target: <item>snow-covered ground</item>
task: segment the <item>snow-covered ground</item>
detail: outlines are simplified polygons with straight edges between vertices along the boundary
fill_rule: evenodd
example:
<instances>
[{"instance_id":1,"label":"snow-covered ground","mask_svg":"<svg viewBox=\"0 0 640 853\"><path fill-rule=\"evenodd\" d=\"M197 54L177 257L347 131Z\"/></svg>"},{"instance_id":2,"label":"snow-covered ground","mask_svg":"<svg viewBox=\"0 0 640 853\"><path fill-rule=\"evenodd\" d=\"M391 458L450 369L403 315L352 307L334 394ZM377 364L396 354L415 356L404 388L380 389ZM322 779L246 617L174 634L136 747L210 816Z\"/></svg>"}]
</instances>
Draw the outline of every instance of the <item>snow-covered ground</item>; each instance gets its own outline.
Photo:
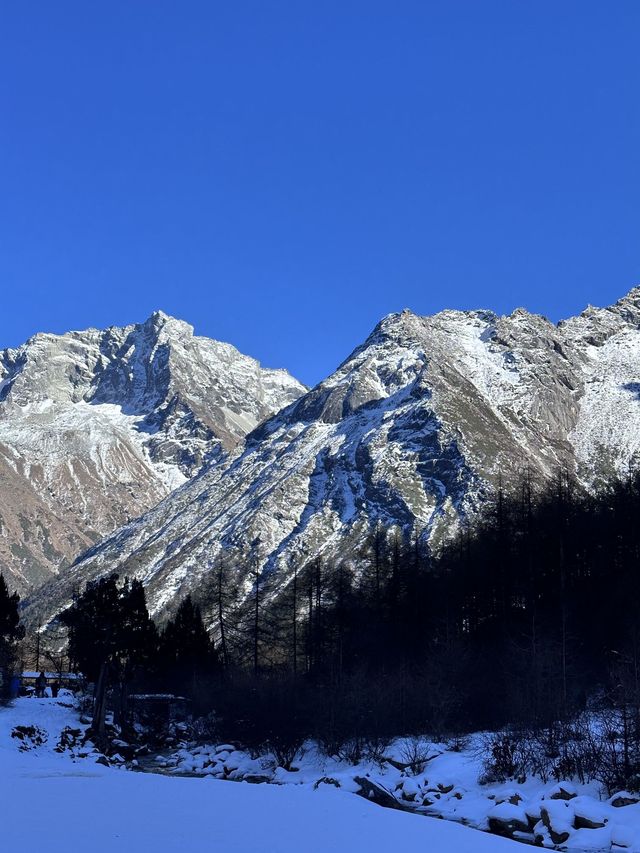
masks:
<instances>
[{"instance_id":1,"label":"snow-covered ground","mask_svg":"<svg viewBox=\"0 0 640 853\"><path fill-rule=\"evenodd\" d=\"M570 780L545 782L532 775L523 782L479 783L484 771L481 746L482 734L468 739L464 747L399 739L387 747L379 760L354 764L319 754L310 743L293 762L295 770L289 772L277 766L273 756L268 754L254 759L229 745L184 747L167 756L156 756L155 763L162 772L173 774L209 775L214 778L235 780L264 778L277 785L310 786L320 788L335 786L346 792L360 792L362 778L394 797L398 804L421 815L457 822L476 829L507 835L527 844L536 843L548 848L573 851L604 851L627 850L640 853L640 796L620 791L609 798L597 782L578 784ZM424 764L415 771L408 766L409 754L417 747Z\"/></svg>"},{"instance_id":2,"label":"snow-covered ground","mask_svg":"<svg viewBox=\"0 0 640 853\"><path fill-rule=\"evenodd\" d=\"M478 830L516 831L516 838L563 851L640 851L640 803L635 796L621 793L605 800L595 784L580 787L568 781L556 784L529 778L526 782L480 785L481 762L473 745L458 752L437 744L422 744L424 765L417 773L406 766L407 748L400 740L386 749L384 761L355 764L319 755L310 744L294 762L295 771L284 771L269 754L255 759L229 745L185 745L144 762L158 772L132 772L123 766L103 766L104 757L88 743L83 745L83 729L73 697L68 693L56 699L23 698L0 712L0 811L3 851L28 843L52 851L106 853L117 851L256 851L291 853L302 851L358 851L425 850L431 853L516 853L521 843ZM383 808L357 795L364 779L417 813ZM252 784L243 778L266 779L272 784Z\"/></svg>"},{"instance_id":3,"label":"snow-covered ground","mask_svg":"<svg viewBox=\"0 0 640 853\"><path fill-rule=\"evenodd\" d=\"M309 784L282 786L224 782L209 778L184 778L131 772L97 764L91 757L79 758L76 751L54 751L64 728L79 729L78 717L68 698L58 700L19 699L12 708L0 710L0 813L2 850L41 849L56 853L109 853L135 851L194 853L220 851L227 853L273 853L387 851L401 849L442 853L508 853L518 850L516 843L467 828L458 824L381 808L357 796L323 785L316 790ZM21 751L22 741L10 735L16 726L33 725L46 734L45 744Z\"/></svg>"}]
</instances>

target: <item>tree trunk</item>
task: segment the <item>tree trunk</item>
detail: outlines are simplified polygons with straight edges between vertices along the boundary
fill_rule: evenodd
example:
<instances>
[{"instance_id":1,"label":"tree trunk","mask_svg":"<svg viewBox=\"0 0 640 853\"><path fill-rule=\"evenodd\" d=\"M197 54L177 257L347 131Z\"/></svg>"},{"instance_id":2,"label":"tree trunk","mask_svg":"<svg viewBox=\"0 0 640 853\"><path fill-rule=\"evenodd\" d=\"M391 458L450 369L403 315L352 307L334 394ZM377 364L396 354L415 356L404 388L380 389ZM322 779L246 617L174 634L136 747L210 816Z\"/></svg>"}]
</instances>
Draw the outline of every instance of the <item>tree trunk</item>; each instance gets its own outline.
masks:
<instances>
[{"instance_id":1,"label":"tree trunk","mask_svg":"<svg viewBox=\"0 0 640 853\"><path fill-rule=\"evenodd\" d=\"M259 564L256 560L255 583L255 601L253 634L254 646L253 662L254 676L258 676L259 662L259 585L260 581Z\"/></svg>"},{"instance_id":2,"label":"tree trunk","mask_svg":"<svg viewBox=\"0 0 640 853\"><path fill-rule=\"evenodd\" d=\"M293 598L292 627L293 635L292 639L293 647L293 671L294 679L297 675L297 610L298 606L297 597L297 564L294 568L293 587Z\"/></svg>"},{"instance_id":3,"label":"tree trunk","mask_svg":"<svg viewBox=\"0 0 640 853\"><path fill-rule=\"evenodd\" d=\"M221 563L218 573L218 615L220 627L221 649L223 666L226 671L228 668L228 663L226 639L224 624L223 599L223 568Z\"/></svg>"},{"instance_id":4,"label":"tree trunk","mask_svg":"<svg viewBox=\"0 0 640 853\"><path fill-rule=\"evenodd\" d=\"M94 700L94 710L91 728L94 738L99 746L103 746L106 738L105 733L106 698L108 682L108 666L107 662L102 662L100 669L98 679L96 684Z\"/></svg>"},{"instance_id":5,"label":"tree trunk","mask_svg":"<svg viewBox=\"0 0 640 853\"><path fill-rule=\"evenodd\" d=\"M127 722L128 700L128 686L126 680L122 679L119 683L118 688L118 703L114 722L122 729L126 728Z\"/></svg>"}]
</instances>

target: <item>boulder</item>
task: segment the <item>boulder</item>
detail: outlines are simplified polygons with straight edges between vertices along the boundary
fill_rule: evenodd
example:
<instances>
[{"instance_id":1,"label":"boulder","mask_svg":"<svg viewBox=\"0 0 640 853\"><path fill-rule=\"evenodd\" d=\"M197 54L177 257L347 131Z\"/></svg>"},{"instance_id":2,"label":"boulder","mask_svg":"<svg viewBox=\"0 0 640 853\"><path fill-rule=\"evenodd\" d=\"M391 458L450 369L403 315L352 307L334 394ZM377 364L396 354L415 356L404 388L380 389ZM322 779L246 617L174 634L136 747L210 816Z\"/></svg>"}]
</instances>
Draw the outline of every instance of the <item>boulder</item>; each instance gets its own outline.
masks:
<instances>
[{"instance_id":1,"label":"boulder","mask_svg":"<svg viewBox=\"0 0 640 853\"><path fill-rule=\"evenodd\" d=\"M532 828L541 821L541 804L539 800L535 800L530 802L524 807L529 821L530 828Z\"/></svg>"},{"instance_id":2,"label":"boulder","mask_svg":"<svg viewBox=\"0 0 640 853\"><path fill-rule=\"evenodd\" d=\"M606 819L600 820L596 820L582 815L576 814L574 821L574 829L596 829L603 828L606 824Z\"/></svg>"},{"instance_id":3,"label":"boulder","mask_svg":"<svg viewBox=\"0 0 640 853\"><path fill-rule=\"evenodd\" d=\"M572 799L577 796L577 791L574 785L570 782L566 781L562 781L551 790L547 795L548 798L554 800L563 800L567 801Z\"/></svg>"},{"instance_id":4,"label":"boulder","mask_svg":"<svg viewBox=\"0 0 640 853\"><path fill-rule=\"evenodd\" d=\"M632 826L622 825L613 825L611 831L611 839L612 849L625 848L633 847L635 839L635 833Z\"/></svg>"},{"instance_id":5,"label":"boulder","mask_svg":"<svg viewBox=\"0 0 640 853\"><path fill-rule=\"evenodd\" d=\"M637 804L640 800L640 796L625 791L621 791L612 796L609 801L612 806L618 808Z\"/></svg>"},{"instance_id":6,"label":"boulder","mask_svg":"<svg viewBox=\"0 0 640 853\"><path fill-rule=\"evenodd\" d=\"M490 799L494 799L497 805L506 802L512 805L517 806L523 799L520 793L516 791L508 791L496 796L494 795L488 798Z\"/></svg>"},{"instance_id":7,"label":"boulder","mask_svg":"<svg viewBox=\"0 0 640 853\"><path fill-rule=\"evenodd\" d=\"M548 832L551 839L554 844L564 844L569 838L573 829L575 815L572 807L565 800L551 800L544 803L541 807L541 819Z\"/></svg>"},{"instance_id":8,"label":"boulder","mask_svg":"<svg viewBox=\"0 0 640 853\"><path fill-rule=\"evenodd\" d=\"M572 807L574 811L574 827L577 829L597 829L602 828L607 824L608 820L601 805L596 801L589 797L576 797L572 803Z\"/></svg>"},{"instance_id":9,"label":"boulder","mask_svg":"<svg viewBox=\"0 0 640 853\"><path fill-rule=\"evenodd\" d=\"M404 778L401 783L401 796L404 801L414 802L421 792L419 786L415 780L411 778Z\"/></svg>"},{"instance_id":10,"label":"boulder","mask_svg":"<svg viewBox=\"0 0 640 853\"><path fill-rule=\"evenodd\" d=\"M271 777L269 776L255 773L251 773L243 776L243 781L250 783L255 784L267 783L271 781Z\"/></svg>"},{"instance_id":11,"label":"boulder","mask_svg":"<svg viewBox=\"0 0 640 853\"><path fill-rule=\"evenodd\" d=\"M547 828L541 819L533 828L532 832L534 836L534 841L537 846L548 848L554 846Z\"/></svg>"},{"instance_id":12,"label":"boulder","mask_svg":"<svg viewBox=\"0 0 640 853\"><path fill-rule=\"evenodd\" d=\"M353 778L360 789L359 794L371 801L379 805L390 808L399 809L403 808L402 804L387 790L382 786L368 778L363 776L358 776Z\"/></svg>"},{"instance_id":13,"label":"boulder","mask_svg":"<svg viewBox=\"0 0 640 853\"><path fill-rule=\"evenodd\" d=\"M108 749L115 761L130 761L137 755L137 748L128 743L118 739L116 739L109 744Z\"/></svg>"},{"instance_id":14,"label":"boulder","mask_svg":"<svg viewBox=\"0 0 640 853\"><path fill-rule=\"evenodd\" d=\"M523 808L505 801L493 807L488 815L488 821L489 829L492 833L512 838L516 832L529 833L529 824L526 813Z\"/></svg>"},{"instance_id":15,"label":"boulder","mask_svg":"<svg viewBox=\"0 0 640 853\"><path fill-rule=\"evenodd\" d=\"M246 759L246 755L242 752L238 750L235 750L224 758L224 764L227 771L230 772L238 769ZM221 755L217 755L218 759Z\"/></svg>"}]
</instances>

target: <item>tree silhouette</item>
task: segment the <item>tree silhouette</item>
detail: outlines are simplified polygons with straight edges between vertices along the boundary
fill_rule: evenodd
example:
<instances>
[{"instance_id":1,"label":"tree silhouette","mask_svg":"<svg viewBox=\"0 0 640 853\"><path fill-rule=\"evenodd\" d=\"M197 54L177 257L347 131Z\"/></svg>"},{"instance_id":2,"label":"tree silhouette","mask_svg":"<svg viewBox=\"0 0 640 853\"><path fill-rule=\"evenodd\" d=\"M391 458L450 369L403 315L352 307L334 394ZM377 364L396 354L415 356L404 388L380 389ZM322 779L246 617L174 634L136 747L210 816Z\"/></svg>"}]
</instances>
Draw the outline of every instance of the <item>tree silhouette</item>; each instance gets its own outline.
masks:
<instances>
[{"instance_id":1,"label":"tree silhouette","mask_svg":"<svg viewBox=\"0 0 640 853\"><path fill-rule=\"evenodd\" d=\"M17 644L24 636L24 628L20 625L19 612L19 603L20 599L17 593L10 594L3 574L0 572L0 703L6 702L10 695L10 678L14 671L17 657Z\"/></svg>"}]
</instances>

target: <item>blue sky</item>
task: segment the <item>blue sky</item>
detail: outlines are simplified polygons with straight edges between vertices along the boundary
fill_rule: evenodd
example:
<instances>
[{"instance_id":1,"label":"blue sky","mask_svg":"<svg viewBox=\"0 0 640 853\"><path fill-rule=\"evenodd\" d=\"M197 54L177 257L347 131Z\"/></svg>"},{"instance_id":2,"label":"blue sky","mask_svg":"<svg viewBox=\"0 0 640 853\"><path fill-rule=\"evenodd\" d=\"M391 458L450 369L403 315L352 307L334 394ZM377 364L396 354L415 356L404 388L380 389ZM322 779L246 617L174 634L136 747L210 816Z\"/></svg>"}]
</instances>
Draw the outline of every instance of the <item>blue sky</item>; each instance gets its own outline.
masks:
<instances>
[{"instance_id":1,"label":"blue sky","mask_svg":"<svg viewBox=\"0 0 640 853\"><path fill-rule=\"evenodd\" d=\"M200 1L35 2L4 4L0 18L0 346L17 345L33 333L141 321L157 307L192 322L199 333L227 340L271 366L285 366L309 384L331 371L386 313L404 308L427 314L445 307L490 307L505 313L520 305L558 319L591 304L609 304L640 281L640 5L639 0L443 0L439 2L323 0Z\"/></svg>"}]
</instances>

